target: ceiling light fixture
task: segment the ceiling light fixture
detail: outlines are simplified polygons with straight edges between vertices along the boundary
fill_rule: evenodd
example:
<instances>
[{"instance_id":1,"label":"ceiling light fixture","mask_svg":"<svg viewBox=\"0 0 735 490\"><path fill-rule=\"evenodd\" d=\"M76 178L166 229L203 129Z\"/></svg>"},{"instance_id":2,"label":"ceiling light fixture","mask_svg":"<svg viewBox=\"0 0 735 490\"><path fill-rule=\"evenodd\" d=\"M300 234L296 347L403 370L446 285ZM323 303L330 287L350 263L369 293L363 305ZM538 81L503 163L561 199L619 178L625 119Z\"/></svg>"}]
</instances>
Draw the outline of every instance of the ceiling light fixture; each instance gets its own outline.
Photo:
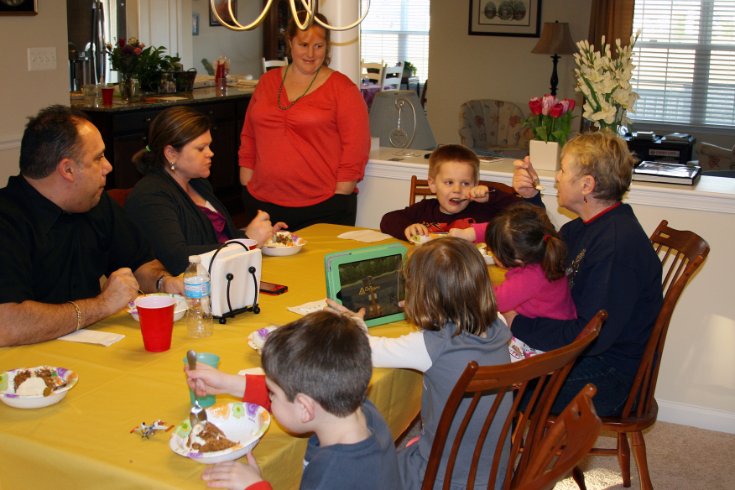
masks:
<instances>
[{"instance_id":1,"label":"ceiling light fixture","mask_svg":"<svg viewBox=\"0 0 735 490\"><path fill-rule=\"evenodd\" d=\"M367 15L370 5L370 0L367 1L367 7L364 14L354 22L345 26L333 26L322 21L315 16L317 0L293 0L289 0L290 9L296 26L301 30L305 30L315 22L324 28L337 31L342 31L352 29L361 23ZM234 14L232 0L227 0L227 7L232 24L221 18L216 8L215 0L210 0L211 10L220 24L232 30L239 31L253 30L262 22L268 13L274 0L268 0L259 16L250 24L244 25L239 22ZM308 13L304 23L299 20L297 12L302 9ZM297 10L297 1L301 4L301 8Z\"/></svg>"}]
</instances>

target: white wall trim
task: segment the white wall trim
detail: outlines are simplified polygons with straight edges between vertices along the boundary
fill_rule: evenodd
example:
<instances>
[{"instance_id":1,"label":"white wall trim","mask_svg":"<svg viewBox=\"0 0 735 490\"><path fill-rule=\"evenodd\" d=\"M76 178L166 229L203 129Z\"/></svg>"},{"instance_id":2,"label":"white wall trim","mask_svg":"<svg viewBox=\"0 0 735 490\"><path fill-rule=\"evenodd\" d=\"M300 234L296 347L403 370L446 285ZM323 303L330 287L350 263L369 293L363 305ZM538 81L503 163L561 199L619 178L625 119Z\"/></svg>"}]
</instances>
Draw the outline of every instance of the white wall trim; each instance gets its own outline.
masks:
<instances>
[{"instance_id":1,"label":"white wall trim","mask_svg":"<svg viewBox=\"0 0 735 490\"><path fill-rule=\"evenodd\" d=\"M735 214L735 180L721 177L702 176L696 186L673 185L633 182L629 191L623 201L633 205L643 205L662 206L668 208ZM379 152L371 155L365 172L365 176L409 181L412 174L424 178L428 170L428 159L423 157L426 152L421 150L404 150L392 148L381 148ZM512 183L512 160L505 159L495 162L481 163L480 178L510 184ZM539 171L541 182L545 187L544 195L555 196L554 179L554 171Z\"/></svg>"},{"instance_id":2,"label":"white wall trim","mask_svg":"<svg viewBox=\"0 0 735 490\"><path fill-rule=\"evenodd\" d=\"M4 135L0 135L0 151L19 149L20 147L22 136L21 134L6 134Z\"/></svg>"},{"instance_id":3,"label":"white wall trim","mask_svg":"<svg viewBox=\"0 0 735 490\"><path fill-rule=\"evenodd\" d=\"M720 410L665 400L658 400L659 408L658 420L683 425L690 426L715 431L735 434L735 412Z\"/></svg>"}]
</instances>

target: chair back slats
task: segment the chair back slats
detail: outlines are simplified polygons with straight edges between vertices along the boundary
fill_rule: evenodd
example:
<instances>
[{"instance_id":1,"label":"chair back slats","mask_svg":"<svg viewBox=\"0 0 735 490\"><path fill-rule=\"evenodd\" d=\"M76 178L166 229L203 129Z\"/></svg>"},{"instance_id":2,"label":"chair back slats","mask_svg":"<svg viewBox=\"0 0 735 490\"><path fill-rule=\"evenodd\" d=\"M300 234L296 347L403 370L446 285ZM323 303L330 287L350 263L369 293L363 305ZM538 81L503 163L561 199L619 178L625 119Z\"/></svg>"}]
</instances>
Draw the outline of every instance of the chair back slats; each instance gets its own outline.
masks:
<instances>
[{"instance_id":1,"label":"chair back slats","mask_svg":"<svg viewBox=\"0 0 735 490\"><path fill-rule=\"evenodd\" d=\"M399 90L401 84L404 66L404 62L400 62L394 66L387 65L383 67L382 73L381 86L381 91Z\"/></svg>"},{"instance_id":2,"label":"chair back slats","mask_svg":"<svg viewBox=\"0 0 735 490\"><path fill-rule=\"evenodd\" d=\"M572 343L563 347L516 363L490 366L479 366L474 362L470 362L460 376L447 400L437 427L422 486L426 490L434 488L441 464L445 464L442 488L450 488L456 466L455 462L462 452L472 454L469 474L460 476L470 489L478 479L478 469L482 470L483 480L487 471L487 481L479 481L483 486L509 488L526 466L536 442L543 436L551 406L574 361L585 348L596 339L607 314L601 309ZM481 464L483 454L493 463L489 469ZM475 426L474 434L467 429Z\"/></svg>"},{"instance_id":3,"label":"chair back slats","mask_svg":"<svg viewBox=\"0 0 735 490\"><path fill-rule=\"evenodd\" d=\"M553 488L555 483L571 471L587 454L596 441L601 429L601 420L596 414L592 400L597 390L593 384L587 384L575 397L560 414L541 440L521 477L520 476L516 490L544 490Z\"/></svg>"},{"instance_id":4,"label":"chair back slats","mask_svg":"<svg viewBox=\"0 0 735 490\"><path fill-rule=\"evenodd\" d=\"M419 196L427 197L436 195L429 189L428 179L419 179L414 175L412 175L410 183L409 206L414 204ZM515 190L510 186L502 183L484 180L480 180L479 184L487 186L492 194L496 192L515 195Z\"/></svg>"},{"instance_id":5,"label":"chair back slats","mask_svg":"<svg viewBox=\"0 0 735 490\"><path fill-rule=\"evenodd\" d=\"M262 56L262 69L264 74L274 68L283 67L288 65L288 58L267 60Z\"/></svg>"},{"instance_id":6,"label":"chair back slats","mask_svg":"<svg viewBox=\"0 0 735 490\"><path fill-rule=\"evenodd\" d=\"M668 328L675 307L685 287L702 264L710 250L708 243L694 232L678 230L668 227L668 221L663 220L652 234L651 238L652 246L662 262L662 281L663 303L654 325L626 403L622 411L622 417L628 417L634 414L639 417L649 413L655 409L654 395Z\"/></svg>"},{"instance_id":7,"label":"chair back slats","mask_svg":"<svg viewBox=\"0 0 735 490\"><path fill-rule=\"evenodd\" d=\"M384 66L385 66L383 62L367 62L361 61L361 78L377 85L381 82L383 73Z\"/></svg>"}]
</instances>

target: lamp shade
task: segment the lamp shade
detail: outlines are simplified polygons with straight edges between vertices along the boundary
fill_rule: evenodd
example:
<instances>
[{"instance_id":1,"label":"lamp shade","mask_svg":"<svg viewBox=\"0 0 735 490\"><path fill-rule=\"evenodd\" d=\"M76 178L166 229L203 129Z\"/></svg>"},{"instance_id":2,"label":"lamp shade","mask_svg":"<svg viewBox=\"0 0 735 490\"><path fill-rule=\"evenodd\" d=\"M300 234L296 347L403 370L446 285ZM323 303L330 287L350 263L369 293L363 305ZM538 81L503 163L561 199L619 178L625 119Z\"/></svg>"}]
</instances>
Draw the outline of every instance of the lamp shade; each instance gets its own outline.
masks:
<instances>
[{"instance_id":1,"label":"lamp shade","mask_svg":"<svg viewBox=\"0 0 735 490\"><path fill-rule=\"evenodd\" d=\"M532 50L532 53L539 54L571 54L576 52L576 46L571 37L568 23L564 22L561 23L557 21L544 23L540 39Z\"/></svg>"}]
</instances>

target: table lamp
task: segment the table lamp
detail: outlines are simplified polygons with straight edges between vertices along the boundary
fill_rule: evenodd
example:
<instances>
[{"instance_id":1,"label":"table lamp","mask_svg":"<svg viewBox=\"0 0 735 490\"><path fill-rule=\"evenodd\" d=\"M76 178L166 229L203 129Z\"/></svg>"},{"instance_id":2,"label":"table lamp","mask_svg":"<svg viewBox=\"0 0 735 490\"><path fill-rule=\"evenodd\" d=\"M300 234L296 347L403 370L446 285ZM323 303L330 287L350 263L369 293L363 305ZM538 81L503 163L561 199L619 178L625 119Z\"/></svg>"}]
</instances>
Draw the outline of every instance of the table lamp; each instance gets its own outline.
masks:
<instances>
[{"instance_id":1,"label":"table lamp","mask_svg":"<svg viewBox=\"0 0 735 490\"><path fill-rule=\"evenodd\" d=\"M561 54L571 54L577 51L576 46L570 35L569 24L565 22L561 23L557 21L544 23L540 39L532 50L532 53L539 54L551 54L553 66L550 82L550 94L555 96L558 84L557 65Z\"/></svg>"}]
</instances>

